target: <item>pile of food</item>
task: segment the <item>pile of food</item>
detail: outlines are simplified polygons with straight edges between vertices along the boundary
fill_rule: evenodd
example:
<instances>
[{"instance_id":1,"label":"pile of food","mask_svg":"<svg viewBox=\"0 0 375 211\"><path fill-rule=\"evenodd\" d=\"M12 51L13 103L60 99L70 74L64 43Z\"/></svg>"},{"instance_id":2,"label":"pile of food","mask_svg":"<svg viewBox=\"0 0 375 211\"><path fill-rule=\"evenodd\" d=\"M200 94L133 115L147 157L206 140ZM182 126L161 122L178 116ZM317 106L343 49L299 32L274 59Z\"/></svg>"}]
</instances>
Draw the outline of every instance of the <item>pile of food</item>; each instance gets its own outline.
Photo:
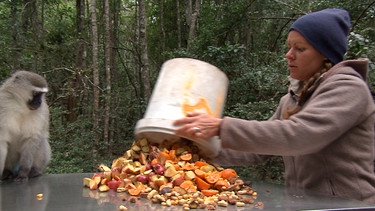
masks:
<instances>
[{"instance_id":1,"label":"pile of food","mask_svg":"<svg viewBox=\"0 0 375 211\"><path fill-rule=\"evenodd\" d=\"M96 173L90 178L84 178L83 182L85 187L103 192L111 190L118 192L126 192L132 196L134 196L146 198L154 203L158 203L164 206L170 206L177 205L182 206L184 210L199 208L211 210L215 210L219 205L225 207L229 205L234 205L240 207L246 206L246 204L254 204L257 195L256 191L252 189L251 182L246 182L239 178L235 170L228 168L223 168L210 164L200 157L198 153L199 149L189 141L183 140L169 144L157 145L149 143L146 138L134 142L131 148L125 152L123 156L114 160L111 167L101 164L99 167L101 173ZM255 207L262 206L261 202L257 202Z\"/></svg>"}]
</instances>

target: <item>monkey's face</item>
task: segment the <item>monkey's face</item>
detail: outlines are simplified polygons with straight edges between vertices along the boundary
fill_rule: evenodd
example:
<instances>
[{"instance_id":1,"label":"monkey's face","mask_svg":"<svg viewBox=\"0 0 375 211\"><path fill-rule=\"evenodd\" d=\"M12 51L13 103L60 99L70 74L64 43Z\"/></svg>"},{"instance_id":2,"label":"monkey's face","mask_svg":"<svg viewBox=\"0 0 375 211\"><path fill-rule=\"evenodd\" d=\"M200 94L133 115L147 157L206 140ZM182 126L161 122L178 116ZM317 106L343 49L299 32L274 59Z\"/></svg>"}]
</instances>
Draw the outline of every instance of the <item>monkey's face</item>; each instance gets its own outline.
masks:
<instances>
[{"instance_id":1,"label":"monkey's face","mask_svg":"<svg viewBox=\"0 0 375 211\"><path fill-rule=\"evenodd\" d=\"M30 110L34 110L38 109L41 105L42 104L43 96L46 93L44 92L33 92L33 98L30 100L29 100L27 104Z\"/></svg>"},{"instance_id":2,"label":"monkey's face","mask_svg":"<svg viewBox=\"0 0 375 211\"><path fill-rule=\"evenodd\" d=\"M12 76L9 84L10 89L9 91L18 96L26 103L27 107L31 110L35 110L39 108L42 104L44 96L48 91L47 84L46 80L41 76L35 73L27 71L16 71Z\"/></svg>"}]
</instances>

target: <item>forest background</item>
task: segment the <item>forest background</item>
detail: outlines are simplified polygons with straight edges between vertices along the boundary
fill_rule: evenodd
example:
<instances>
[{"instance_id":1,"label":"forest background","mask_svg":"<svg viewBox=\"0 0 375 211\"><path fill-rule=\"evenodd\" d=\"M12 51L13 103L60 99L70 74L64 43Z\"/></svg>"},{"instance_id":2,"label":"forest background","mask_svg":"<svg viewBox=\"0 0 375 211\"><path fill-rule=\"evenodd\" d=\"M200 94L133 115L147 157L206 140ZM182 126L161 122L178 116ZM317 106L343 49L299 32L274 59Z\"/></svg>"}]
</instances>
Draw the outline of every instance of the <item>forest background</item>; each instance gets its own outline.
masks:
<instances>
[{"instance_id":1,"label":"forest background","mask_svg":"<svg viewBox=\"0 0 375 211\"><path fill-rule=\"evenodd\" d=\"M112 160L122 155L135 139L134 128L137 121L142 118L162 64L169 59L179 57L191 57L211 63L227 74L230 82L224 115L247 119L266 120L272 115L280 98L286 91L288 82L285 55L287 49L285 42L289 26L298 17L311 11L333 7L346 9L350 12L352 25L347 59L365 57L370 59L370 87L375 88L375 17L375 0L204 0L70 0L0 0L0 79L5 80L14 70L23 69L38 72L48 79L50 91L47 96L51 112L50 142L53 152L53 159L45 173L61 173L94 172L99 163L111 164ZM263 164L235 168L240 175L252 179L279 183L283 183L283 165L280 157L276 157Z\"/></svg>"}]
</instances>

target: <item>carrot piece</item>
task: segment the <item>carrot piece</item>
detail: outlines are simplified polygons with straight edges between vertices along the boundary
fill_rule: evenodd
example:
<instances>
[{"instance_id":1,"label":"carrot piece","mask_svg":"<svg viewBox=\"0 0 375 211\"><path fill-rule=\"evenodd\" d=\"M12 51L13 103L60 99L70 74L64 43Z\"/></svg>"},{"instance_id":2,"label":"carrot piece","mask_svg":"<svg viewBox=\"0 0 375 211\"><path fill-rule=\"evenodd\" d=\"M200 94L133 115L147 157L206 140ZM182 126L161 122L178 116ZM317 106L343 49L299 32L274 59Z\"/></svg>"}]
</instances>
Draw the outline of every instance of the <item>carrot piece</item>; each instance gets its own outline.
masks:
<instances>
[{"instance_id":1,"label":"carrot piece","mask_svg":"<svg viewBox=\"0 0 375 211\"><path fill-rule=\"evenodd\" d=\"M217 194L220 192L218 190L210 189L206 190L201 190L202 194L206 196L212 196Z\"/></svg>"},{"instance_id":2,"label":"carrot piece","mask_svg":"<svg viewBox=\"0 0 375 211\"><path fill-rule=\"evenodd\" d=\"M178 160L176 155L176 151L172 149L172 150L169 151L169 159L173 162L177 162Z\"/></svg>"},{"instance_id":3,"label":"carrot piece","mask_svg":"<svg viewBox=\"0 0 375 211\"><path fill-rule=\"evenodd\" d=\"M157 158L154 158L151 162L150 164L153 165L158 163L158 162Z\"/></svg>"},{"instance_id":4,"label":"carrot piece","mask_svg":"<svg viewBox=\"0 0 375 211\"><path fill-rule=\"evenodd\" d=\"M140 188L136 188L132 189L128 189L128 193L133 196L138 196L140 194L141 190Z\"/></svg>"},{"instance_id":5,"label":"carrot piece","mask_svg":"<svg viewBox=\"0 0 375 211\"><path fill-rule=\"evenodd\" d=\"M206 162L202 161L197 161L195 162L195 166L197 166L199 168L203 166L210 165Z\"/></svg>"}]
</instances>

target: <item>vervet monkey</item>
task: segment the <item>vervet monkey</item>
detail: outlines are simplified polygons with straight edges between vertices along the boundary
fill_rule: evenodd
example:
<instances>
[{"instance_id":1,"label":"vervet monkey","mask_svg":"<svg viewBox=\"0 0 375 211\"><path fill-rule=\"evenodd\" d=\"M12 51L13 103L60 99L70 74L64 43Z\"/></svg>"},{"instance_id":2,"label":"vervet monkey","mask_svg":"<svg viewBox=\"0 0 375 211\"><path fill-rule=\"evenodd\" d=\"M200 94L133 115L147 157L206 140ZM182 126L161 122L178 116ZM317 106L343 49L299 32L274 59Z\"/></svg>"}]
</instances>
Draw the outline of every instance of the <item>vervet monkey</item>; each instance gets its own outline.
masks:
<instances>
[{"instance_id":1,"label":"vervet monkey","mask_svg":"<svg viewBox=\"0 0 375 211\"><path fill-rule=\"evenodd\" d=\"M15 178L15 181L22 182L27 181L29 178L38 176L42 174L44 168L49 164L51 157L51 149L48 141L49 135L49 109L44 95L48 92L47 82L43 76L27 71L22 70L17 71L0 86L0 180Z\"/></svg>"}]
</instances>

